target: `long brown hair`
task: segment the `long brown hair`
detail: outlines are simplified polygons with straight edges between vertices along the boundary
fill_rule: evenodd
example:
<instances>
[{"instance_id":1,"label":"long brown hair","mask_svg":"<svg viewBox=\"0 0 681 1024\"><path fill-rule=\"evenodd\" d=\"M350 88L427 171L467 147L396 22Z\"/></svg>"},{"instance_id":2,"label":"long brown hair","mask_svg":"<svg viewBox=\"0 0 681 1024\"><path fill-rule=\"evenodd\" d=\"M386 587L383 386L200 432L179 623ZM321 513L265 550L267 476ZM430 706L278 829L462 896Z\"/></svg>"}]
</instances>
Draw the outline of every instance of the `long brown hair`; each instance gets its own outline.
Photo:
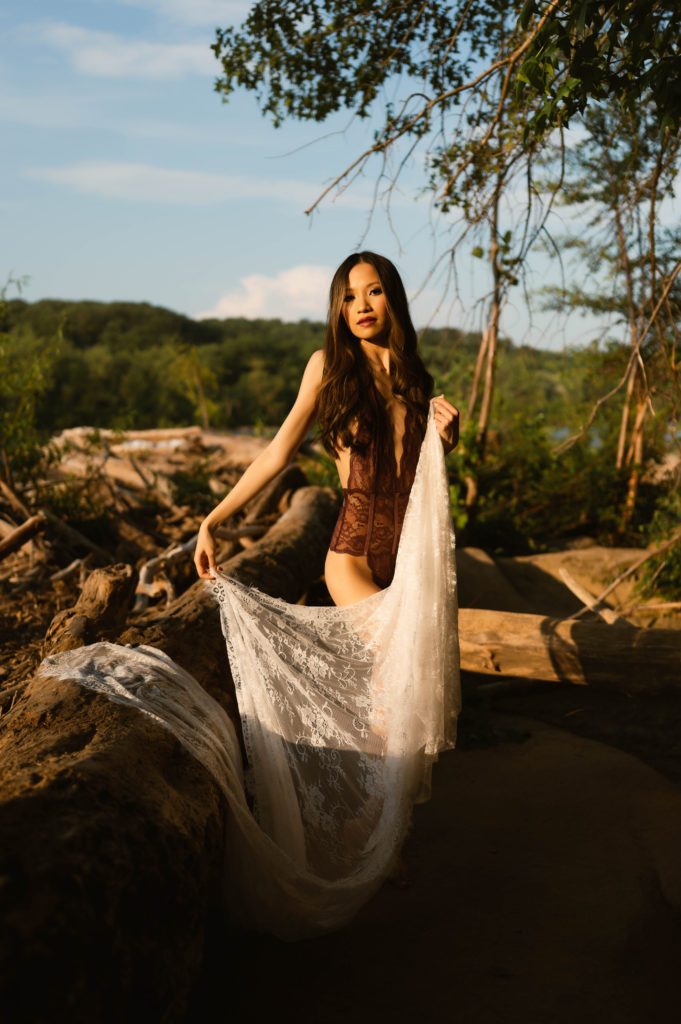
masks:
<instances>
[{"instance_id":1,"label":"long brown hair","mask_svg":"<svg viewBox=\"0 0 681 1024\"><path fill-rule=\"evenodd\" d=\"M325 368L317 405L317 418L322 443L330 455L337 456L339 448L351 447L361 451L370 437L383 437L388 428L387 414L359 339L352 334L342 314L350 270L360 263L368 263L376 270L385 298L390 326L387 340L390 354L389 369L393 392L414 412L424 431L433 387L433 379L426 369L417 351L417 336L411 320L405 290L398 271L389 259L372 252L364 251L348 256L335 272L330 289L329 312L325 338Z\"/></svg>"}]
</instances>

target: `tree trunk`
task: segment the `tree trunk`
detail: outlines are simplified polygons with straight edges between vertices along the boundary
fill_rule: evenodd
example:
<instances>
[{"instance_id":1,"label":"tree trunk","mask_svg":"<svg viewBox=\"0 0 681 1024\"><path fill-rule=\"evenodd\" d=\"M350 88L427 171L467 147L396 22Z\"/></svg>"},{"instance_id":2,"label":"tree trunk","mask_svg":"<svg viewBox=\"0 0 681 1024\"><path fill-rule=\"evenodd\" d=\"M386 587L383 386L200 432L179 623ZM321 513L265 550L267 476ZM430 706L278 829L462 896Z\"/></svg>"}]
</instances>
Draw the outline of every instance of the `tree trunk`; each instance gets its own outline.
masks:
<instances>
[{"instance_id":1,"label":"tree trunk","mask_svg":"<svg viewBox=\"0 0 681 1024\"><path fill-rule=\"evenodd\" d=\"M61 611L53 619L48 629L45 640L45 653L51 654L74 649L102 639L112 640L124 627L137 582L137 573L132 566L122 563L93 571L87 579L76 605L72 608Z\"/></svg>"},{"instance_id":2,"label":"tree trunk","mask_svg":"<svg viewBox=\"0 0 681 1024\"><path fill-rule=\"evenodd\" d=\"M477 437L481 458L483 458L493 399L499 326L502 302L502 272L498 239L498 217L502 183L499 179L493 209L492 222L490 226L491 239L490 256L493 274L493 292L487 328L487 342L484 386L477 429Z\"/></svg>"},{"instance_id":3,"label":"tree trunk","mask_svg":"<svg viewBox=\"0 0 681 1024\"><path fill-rule=\"evenodd\" d=\"M488 327L485 325L481 338L473 374L469 398L467 414L467 419L471 420L474 415L478 397L478 393L482 376L482 372L486 357L488 344Z\"/></svg>"},{"instance_id":4,"label":"tree trunk","mask_svg":"<svg viewBox=\"0 0 681 1024\"><path fill-rule=\"evenodd\" d=\"M623 408L622 411L616 457L616 469L623 469L629 416L634 386L638 369L637 364L633 362L628 376Z\"/></svg>"},{"instance_id":5,"label":"tree trunk","mask_svg":"<svg viewBox=\"0 0 681 1024\"><path fill-rule=\"evenodd\" d=\"M636 415L631 434L629 449L627 455L627 464L630 468L625 505L623 516L623 525L627 525L632 521L638 495L638 489L642 468L643 456L644 428L647 409L647 403L644 397L638 396Z\"/></svg>"},{"instance_id":6,"label":"tree trunk","mask_svg":"<svg viewBox=\"0 0 681 1024\"><path fill-rule=\"evenodd\" d=\"M324 562L338 509L338 495L328 488L305 487L295 492L289 509L255 546L236 555L223 568L233 578L291 602L296 602L323 573ZM227 669L224 642L210 584L199 580L160 614L151 612L128 627L119 638L120 643L147 644L161 649L196 678L208 692L223 703L231 690L224 689ZM227 710L233 712L233 706L227 705Z\"/></svg>"}]
</instances>

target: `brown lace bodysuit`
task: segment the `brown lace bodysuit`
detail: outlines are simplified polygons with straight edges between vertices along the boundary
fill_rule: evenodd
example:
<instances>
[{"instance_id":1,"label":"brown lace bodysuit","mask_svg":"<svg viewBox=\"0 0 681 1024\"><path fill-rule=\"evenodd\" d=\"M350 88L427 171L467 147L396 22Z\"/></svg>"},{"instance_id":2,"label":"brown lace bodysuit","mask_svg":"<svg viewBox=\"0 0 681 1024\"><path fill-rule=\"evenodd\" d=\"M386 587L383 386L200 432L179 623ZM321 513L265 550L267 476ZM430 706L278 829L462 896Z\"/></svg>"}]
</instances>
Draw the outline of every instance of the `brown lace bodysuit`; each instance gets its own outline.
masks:
<instances>
[{"instance_id":1,"label":"brown lace bodysuit","mask_svg":"<svg viewBox=\"0 0 681 1024\"><path fill-rule=\"evenodd\" d=\"M402 452L398 468L391 429L387 431L384 443L369 438L363 452L352 451L350 457L350 472L343 502L330 544L331 551L366 557L374 582L383 589L389 585L393 577L399 540L410 491L413 483L423 437L423 433L412 411L406 406Z\"/></svg>"}]
</instances>

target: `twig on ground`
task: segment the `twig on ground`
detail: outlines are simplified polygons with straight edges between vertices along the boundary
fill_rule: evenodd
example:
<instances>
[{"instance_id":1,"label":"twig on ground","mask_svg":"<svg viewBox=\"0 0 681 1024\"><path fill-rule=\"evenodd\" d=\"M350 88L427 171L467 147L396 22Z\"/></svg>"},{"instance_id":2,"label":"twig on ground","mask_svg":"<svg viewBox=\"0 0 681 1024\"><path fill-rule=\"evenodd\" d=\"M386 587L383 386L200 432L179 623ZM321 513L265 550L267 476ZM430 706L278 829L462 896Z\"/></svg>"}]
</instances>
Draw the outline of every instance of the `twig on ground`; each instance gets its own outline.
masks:
<instances>
[{"instance_id":1,"label":"twig on ground","mask_svg":"<svg viewBox=\"0 0 681 1024\"><path fill-rule=\"evenodd\" d=\"M681 529L679 529L666 541L651 551L648 551L615 579L595 598L595 604L598 605L608 596L625 580L635 573L645 562L669 549L681 539ZM590 608L585 607L569 618L578 618Z\"/></svg>"}]
</instances>

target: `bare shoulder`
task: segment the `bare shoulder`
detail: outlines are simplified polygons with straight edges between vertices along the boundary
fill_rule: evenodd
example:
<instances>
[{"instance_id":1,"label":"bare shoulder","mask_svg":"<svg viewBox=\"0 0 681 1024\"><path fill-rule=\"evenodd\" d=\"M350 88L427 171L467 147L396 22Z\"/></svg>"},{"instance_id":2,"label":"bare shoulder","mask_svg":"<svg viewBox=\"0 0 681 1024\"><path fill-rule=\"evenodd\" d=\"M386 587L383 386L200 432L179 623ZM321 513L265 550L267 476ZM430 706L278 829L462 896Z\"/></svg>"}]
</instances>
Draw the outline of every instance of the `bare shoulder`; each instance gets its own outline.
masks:
<instances>
[{"instance_id":1,"label":"bare shoulder","mask_svg":"<svg viewBox=\"0 0 681 1024\"><path fill-rule=\"evenodd\" d=\"M312 353L306 366L303 376L301 388L306 390L311 389L317 392L321 386L324 368L325 360L324 350L320 349Z\"/></svg>"},{"instance_id":2,"label":"bare shoulder","mask_svg":"<svg viewBox=\"0 0 681 1024\"><path fill-rule=\"evenodd\" d=\"M323 349L319 349L312 353L306 367L305 374L309 373L312 378L321 382L325 363L325 354Z\"/></svg>"}]
</instances>

